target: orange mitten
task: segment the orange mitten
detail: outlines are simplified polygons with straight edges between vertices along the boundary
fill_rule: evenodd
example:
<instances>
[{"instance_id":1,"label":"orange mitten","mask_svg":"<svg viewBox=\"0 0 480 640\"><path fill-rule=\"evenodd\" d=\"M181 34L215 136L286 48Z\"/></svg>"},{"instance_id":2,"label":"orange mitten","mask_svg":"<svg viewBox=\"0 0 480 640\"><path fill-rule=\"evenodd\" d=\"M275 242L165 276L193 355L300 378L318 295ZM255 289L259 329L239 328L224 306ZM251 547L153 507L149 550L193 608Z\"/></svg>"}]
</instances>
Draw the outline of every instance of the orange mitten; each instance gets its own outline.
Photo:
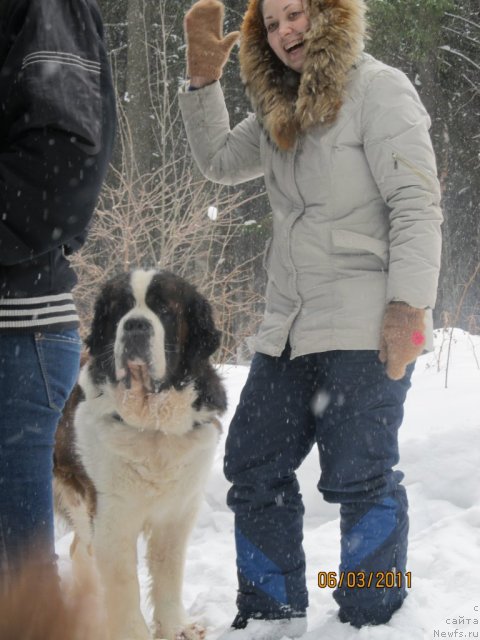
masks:
<instances>
[{"instance_id":1,"label":"orange mitten","mask_svg":"<svg viewBox=\"0 0 480 640\"><path fill-rule=\"evenodd\" d=\"M394 380L400 380L405 374L407 365L415 361L418 356L422 354L425 344L425 310L412 307L404 302L390 302L386 309L383 322L379 358L381 362L386 364L387 376Z\"/></svg>"},{"instance_id":2,"label":"orange mitten","mask_svg":"<svg viewBox=\"0 0 480 640\"><path fill-rule=\"evenodd\" d=\"M218 0L198 0L185 15L184 23L187 45L188 77L201 76L212 80L217 80L221 77L223 68L228 59L231 50L239 37L239 32L233 32L223 37L224 4Z\"/></svg>"}]
</instances>

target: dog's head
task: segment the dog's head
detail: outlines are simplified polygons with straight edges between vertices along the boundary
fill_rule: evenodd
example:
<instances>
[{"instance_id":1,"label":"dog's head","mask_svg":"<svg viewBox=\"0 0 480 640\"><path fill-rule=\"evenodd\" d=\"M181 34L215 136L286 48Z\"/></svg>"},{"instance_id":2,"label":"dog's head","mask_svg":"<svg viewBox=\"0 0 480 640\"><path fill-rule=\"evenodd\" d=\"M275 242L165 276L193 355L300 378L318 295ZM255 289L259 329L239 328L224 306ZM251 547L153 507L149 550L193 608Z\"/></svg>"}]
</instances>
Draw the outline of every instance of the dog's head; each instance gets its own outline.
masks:
<instances>
[{"instance_id":1,"label":"dog's head","mask_svg":"<svg viewBox=\"0 0 480 640\"><path fill-rule=\"evenodd\" d=\"M124 381L127 385L131 368L137 366L142 367L142 375L148 378L145 382L153 392L181 384L193 376L198 369L218 347L220 342L220 333L215 327L210 304L194 287L183 279L169 272L136 270L131 273L118 275L106 283L97 298L91 330L87 343L91 357L91 372L96 383Z\"/></svg>"}]
</instances>

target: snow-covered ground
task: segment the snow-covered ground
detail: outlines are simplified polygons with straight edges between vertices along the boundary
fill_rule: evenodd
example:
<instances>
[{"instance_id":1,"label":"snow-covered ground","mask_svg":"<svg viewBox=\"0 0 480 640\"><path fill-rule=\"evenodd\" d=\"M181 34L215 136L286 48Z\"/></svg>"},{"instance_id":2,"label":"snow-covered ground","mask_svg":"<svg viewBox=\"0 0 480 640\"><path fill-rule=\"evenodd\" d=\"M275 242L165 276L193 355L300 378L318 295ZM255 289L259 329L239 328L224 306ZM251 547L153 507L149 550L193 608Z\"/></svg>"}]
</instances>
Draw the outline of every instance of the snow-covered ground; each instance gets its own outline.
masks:
<instances>
[{"instance_id":1,"label":"snow-covered ground","mask_svg":"<svg viewBox=\"0 0 480 640\"><path fill-rule=\"evenodd\" d=\"M428 640L436 638L480 638L480 338L455 329L451 346L446 389L447 358L450 332L437 332L435 353L422 356L418 361L407 400L405 420L400 433L401 453L400 468L404 471L410 506L409 570L412 582L407 600L388 625L357 630L338 621L330 589L317 588L318 571L337 571L339 555L339 528L338 507L324 502L316 489L319 473L317 451L313 451L300 469L299 476L306 508L305 525L305 542L310 600L308 632L302 640ZM208 640L215 640L235 615L236 577L233 532L233 517L224 503L228 485L223 477L222 462L224 443L222 439L206 491L206 499L189 546L184 589L184 600L189 613L206 627ZM222 373L228 390L229 410L223 421L226 432L248 371L247 367L227 366ZM68 547L72 536L64 534L56 543L63 571L68 571ZM142 559L139 568L142 587L146 595L147 573ZM144 597L144 606L148 618L148 604Z\"/></svg>"}]
</instances>

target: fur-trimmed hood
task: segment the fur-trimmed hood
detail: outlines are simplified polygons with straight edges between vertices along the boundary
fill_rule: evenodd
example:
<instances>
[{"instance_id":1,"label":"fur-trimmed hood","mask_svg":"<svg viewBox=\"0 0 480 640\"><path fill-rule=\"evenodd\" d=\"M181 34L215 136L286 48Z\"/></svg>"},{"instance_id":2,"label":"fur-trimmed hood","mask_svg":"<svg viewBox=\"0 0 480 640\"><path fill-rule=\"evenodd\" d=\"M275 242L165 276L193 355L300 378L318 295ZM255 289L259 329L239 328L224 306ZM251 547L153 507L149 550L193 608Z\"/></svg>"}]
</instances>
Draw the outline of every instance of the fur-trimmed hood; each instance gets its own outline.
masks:
<instances>
[{"instance_id":1,"label":"fur-trimmed hood","mask_svg":"<svg viewBox=\"0 0 480 640\"><path fill-rule=\"evenodd\" d=\"M302 73L298 73L286 67L277 57L269 46L260 8L260 0L250 0L241 29L240 57L241 75L248 95L259 120L271 139L283 150L292 149L297 136L316 124L334 122L343 101L347 74L363 50L366 24L364 0L303 0L311 25L305 36L306 57Z\"/></svg>"}]
</instances>

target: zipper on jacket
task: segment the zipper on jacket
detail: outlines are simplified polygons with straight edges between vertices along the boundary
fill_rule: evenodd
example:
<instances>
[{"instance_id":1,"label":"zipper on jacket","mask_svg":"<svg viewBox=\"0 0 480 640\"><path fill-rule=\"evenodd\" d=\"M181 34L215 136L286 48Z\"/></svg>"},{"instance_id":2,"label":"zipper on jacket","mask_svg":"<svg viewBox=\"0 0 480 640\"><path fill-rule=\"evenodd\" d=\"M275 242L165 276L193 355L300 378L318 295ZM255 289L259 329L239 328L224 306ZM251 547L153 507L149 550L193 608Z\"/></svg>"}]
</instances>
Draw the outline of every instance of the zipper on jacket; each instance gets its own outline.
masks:
<instances>
[{"instance_id":1,"label":"zipper on jacket","mask_svg":"<svg viewBox=\"0 0 480 640\"><path fill-rule=\"evenodd\" d=\"M433 188L434 184L430 176L421 170L415 165L405 158L394 151L392 152L392 156L394 164L394 169L398 171L399 163L403 164L424 181Z\"/></svg>"}]
</instances>

